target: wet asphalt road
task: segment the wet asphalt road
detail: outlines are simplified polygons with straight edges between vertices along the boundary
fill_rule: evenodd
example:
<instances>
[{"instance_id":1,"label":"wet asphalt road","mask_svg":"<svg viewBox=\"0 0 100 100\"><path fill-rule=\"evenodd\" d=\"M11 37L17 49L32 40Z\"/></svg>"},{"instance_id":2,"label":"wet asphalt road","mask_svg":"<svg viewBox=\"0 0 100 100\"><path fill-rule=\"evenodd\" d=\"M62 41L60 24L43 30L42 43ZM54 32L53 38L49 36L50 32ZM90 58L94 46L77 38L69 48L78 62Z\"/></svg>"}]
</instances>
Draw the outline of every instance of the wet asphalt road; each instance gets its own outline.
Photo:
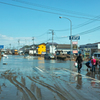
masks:
<instances>
[{"instance_id":1,"label":"wet asphalt road","mask_svg":"<svg viewBox=\"0 0 100 100\"><path fill-rule=\"evenodd\" d=\"M15 56L9 55L8 58L2 58L0 62L0 100L100 100L100 74L98 71L98 69L96 69L96 72L91 72L86 70L87 68L84 63L83 61L83 66L80 74L78 73L77 72L77 68L74 67L74 62L72 61L52 60L44 60L44 58L42 57L33 57L29 59L22 58L24 57L22 56Z\"/></svg>"}]
</instances>

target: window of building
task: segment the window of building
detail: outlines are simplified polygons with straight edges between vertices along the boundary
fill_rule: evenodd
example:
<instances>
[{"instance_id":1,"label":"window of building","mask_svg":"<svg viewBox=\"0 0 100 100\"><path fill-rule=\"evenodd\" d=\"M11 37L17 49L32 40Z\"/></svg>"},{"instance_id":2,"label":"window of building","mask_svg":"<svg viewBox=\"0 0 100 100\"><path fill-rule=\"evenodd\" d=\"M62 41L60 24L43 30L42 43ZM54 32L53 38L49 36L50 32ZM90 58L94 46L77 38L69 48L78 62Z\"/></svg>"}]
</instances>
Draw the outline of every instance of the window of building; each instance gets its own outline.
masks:
<instances>
[{"instance_id":1,"label":"window of building","mask_svg":"<svg viewBox=\"0 0 100 100\"><path fill-rule=\"evenodd\" d=\"M98 57L100 57L100 54L98 54Z\"/></svg>"},{"instance_id":2,"label":"window of building","mask_svg":"<svg viewBox=\"0 0 100 100\"><path fill-rule=\"evenodd\" d=\"M94 54L95 57L97 57L97 54Z\"/></svg>"}]
</instances>

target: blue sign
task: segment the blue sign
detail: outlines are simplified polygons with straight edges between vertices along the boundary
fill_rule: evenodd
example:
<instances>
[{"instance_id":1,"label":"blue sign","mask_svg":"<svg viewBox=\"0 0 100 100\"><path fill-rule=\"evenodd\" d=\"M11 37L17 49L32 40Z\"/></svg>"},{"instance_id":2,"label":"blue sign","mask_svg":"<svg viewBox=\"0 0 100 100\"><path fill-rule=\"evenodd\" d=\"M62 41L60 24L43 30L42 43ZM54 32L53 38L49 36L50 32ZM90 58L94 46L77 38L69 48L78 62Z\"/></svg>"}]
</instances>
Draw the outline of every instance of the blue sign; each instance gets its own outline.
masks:
<instances>
[{"instance_id":1,"label":"blue sign","mask_svg":"<svg viewBox=\"0 0 100 100\"><path fill-rule=\"evenodd\" d=\"M71 40L72 37L72 40L80 40L80 36L69 36L69 40Z\"/></svg>"},{"instance_id":2,"label":"blue sign","mask_svg":"<svg viewBox=\"0 0 100 100\"><path fill-rule=\"evenodd\" d=\"M4 47L4 45L0 45L0 49L3 49Z\"/></svg>"}]
</instances>

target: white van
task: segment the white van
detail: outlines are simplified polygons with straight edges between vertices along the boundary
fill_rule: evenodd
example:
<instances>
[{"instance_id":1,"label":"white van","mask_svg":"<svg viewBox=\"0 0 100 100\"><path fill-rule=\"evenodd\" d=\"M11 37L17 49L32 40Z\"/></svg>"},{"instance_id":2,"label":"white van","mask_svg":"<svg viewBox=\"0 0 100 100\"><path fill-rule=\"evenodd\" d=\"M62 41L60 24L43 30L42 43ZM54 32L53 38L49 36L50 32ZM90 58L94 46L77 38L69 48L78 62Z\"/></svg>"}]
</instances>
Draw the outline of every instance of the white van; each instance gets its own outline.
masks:
<instances>
[{"instance_id":1,"label":"white van","mask_svg":"<svg viewBox=\"0 0 100 100\"><path fill-rule=\"evenodd\" d=\"M100 59L100 52L94 52L93 55L95 58Z\"/></svg>"}]
</instances>

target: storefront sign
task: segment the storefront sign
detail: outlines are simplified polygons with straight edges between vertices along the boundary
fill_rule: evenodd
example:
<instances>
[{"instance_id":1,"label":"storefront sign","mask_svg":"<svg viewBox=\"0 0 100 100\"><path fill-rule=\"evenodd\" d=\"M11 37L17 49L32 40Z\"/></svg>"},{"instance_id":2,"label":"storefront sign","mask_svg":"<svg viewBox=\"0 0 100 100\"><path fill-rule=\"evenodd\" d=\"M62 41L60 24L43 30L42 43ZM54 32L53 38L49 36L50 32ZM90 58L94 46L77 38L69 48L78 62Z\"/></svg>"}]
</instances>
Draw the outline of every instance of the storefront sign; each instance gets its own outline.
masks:
<instances>
[{"instance_id":1,"label":"storefront sign","mask_svg":"<svg viewBox=\"0 0 100 100\"><path fill-rule=\"evenodd\" d=\"M75 36L77 35L73 36L69 36L69 40L72 40L70 39L75 40L80 40L80 36Z\"/></svg>"},{"instance_id":2,"label":"storefront sign","mask_svg":"<svg viewBox=\"0 0 100 100\"><path fill-rule=\"evenodd\" d=\"M84 48L84 51L91 51L91 49L89 48Z\"/></svg>"},{"instance_id":3,"label":"storefront sign","mask_svg":"<svg viewBox=\"0 0 100 100\"><path fill-rule=\"evenodd\" d=\"M72 42L72 44L78 44L77 41L73 41L75 42Z\"/></svg>"},{"instance_id":4,"label":"storefront sign","mask_svg":"<svg viewBox=\"0 0 100 100\"><path fill-rule=\"evenodd\" d=\"M75 43L73 46L74 51L75 50L77 50L77 45Z\"/></svg>"},{"instance_id":5,"label":"storefront sign","mask_svg":"<svg viewBox=\"0 0 100 100\"><path fill-rule=\"evenodd\" d=\"M78 53L78 51L77 50L73 50L73 53Z\"/></svg>"}]
</instances>

